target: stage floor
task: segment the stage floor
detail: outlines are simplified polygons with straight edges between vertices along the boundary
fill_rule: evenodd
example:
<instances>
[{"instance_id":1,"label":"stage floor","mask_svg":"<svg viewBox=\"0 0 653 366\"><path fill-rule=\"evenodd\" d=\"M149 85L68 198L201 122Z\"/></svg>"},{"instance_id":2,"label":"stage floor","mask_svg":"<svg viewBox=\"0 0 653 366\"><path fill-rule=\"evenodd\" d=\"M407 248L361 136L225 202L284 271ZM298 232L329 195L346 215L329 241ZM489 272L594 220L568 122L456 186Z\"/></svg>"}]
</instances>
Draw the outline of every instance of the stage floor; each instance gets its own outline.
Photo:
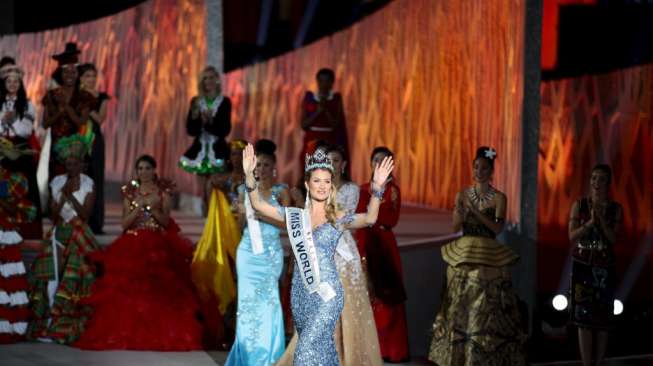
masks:
<instances>
[{"instance_id":1,"label":"stage floor","mask_svg":"<svg viewBox=\"0 0 653 366\"><path fill-rule=\"evenodd\" d=\"M201 351L189 352L109 351L84 351L61 345L34 343L21 343L12 345L0 345L0 365L7 366L68 366L72 365L95 366L180 366L184 365L201 366L210 366L223 365L227 356L227 352L205 352ZM416 366L431 365L427 360L416 360L410 363L392 364L386 365L409 366Z\"/></svg>"},{"instance_id":2,"label":"stage floor","mask_svg":"<svg viewBox=\"0 0 653 366\"><path fill-rule=\"evenodd\" d=\"M0 365L7 366L67 366L72 365L95 366L180 366L184 365L201 366L214 366L223 364L227 356L227 352L205 352L201 351L191 352L107 351L83 351L70 347L51 344L29 343L22 343L11 345L0 345ZM603 365L607 366L641 366L653 364L653 355L635 356L608 359ZM562 361L549 363L533 363L534 366L581 366L580 361ZM434 365L427 361L420 359L406 363L385 365L410 366Z\"/></svg>"},{"instance_id":3,"label":"stage floor","mask_svg":"<svg viewBox=\"0 0 653 366\"><path fill-rule=\"evenodd\" d=\"M395 230L402 255L402 259L409 297L407 302L410 346L412 354L416 356L410 363L402 364L407 366L430 365L423 357L428 352L430 325L439 306L440 292L445 265L439 254L439 246L456 235L451 234L451 212L413 207L405 205L402 209L401 218ZM0 346L0 366L19 366L46 365L50 366L74 364L88 366L122 365L157 366L178 365L210 366L222 364L226 357L226 352L150 352L108 351L102 352L82 351L69 347L50 344L30 343ZM205 219L199 216L175 211L172 215L181 227L183 235L196 242L201 235ZM120 225L121 207L117 204L108 204L105 230L107 234L97 237L102 245L109 245L122 231ZM653 365L653 354L648 356L616 358L605 365ZM41 244L37 242L25 244L24 259L29 264L36 253L35 248ZM560 361L562 362L534 363L534 365L581 365L578 361Z\"/></svg>"}]
</instances>

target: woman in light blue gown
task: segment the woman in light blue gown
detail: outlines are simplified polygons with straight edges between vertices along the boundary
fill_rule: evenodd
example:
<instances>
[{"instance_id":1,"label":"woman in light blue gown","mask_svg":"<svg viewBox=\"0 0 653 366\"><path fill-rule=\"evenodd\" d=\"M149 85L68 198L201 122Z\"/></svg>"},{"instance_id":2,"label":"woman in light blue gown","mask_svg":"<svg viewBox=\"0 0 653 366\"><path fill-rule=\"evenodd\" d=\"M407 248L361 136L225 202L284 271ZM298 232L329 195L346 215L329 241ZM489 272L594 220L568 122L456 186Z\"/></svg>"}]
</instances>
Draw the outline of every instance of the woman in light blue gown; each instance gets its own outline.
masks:
<instances>
[{"instance_id":1,"label":"woman in light blue gown","mask_svg":"<svg viewBox=\"0 0 653 366\"><path fill-rule=\"evenodd\" d=\"M336 247L343 230L359 228L374 224L377 218L384 185L394 166L392 158L388 157L375 168L372 185L373 195L366 213L346 215L336 208L336 190L332 183L334 168L326 153L319 149L311 156L307 156L305 171L305 182L308 193L308 203L305 210L287 209L269 204L261 194L261 189L256 183L253 172L258 162L252 146L248 145L243 154L243 165L246 176L246 188L253 207L259 215L275 220L286 221L286 216L290 216L289 234L295 255L296 263L292 281L291 302L292 313L298 335L298 340L293 362L293 366L339 366L338 356L333 336L337 321L343 308L343 291L334 259ZM301 222L312 225L306 228L300 228ZM312 255L311 245L315 250L315 256ZM301 272L297 264L301 262ZM297 219L300 213L302 219Z\"/></svg>"},{"instance_id":2,"label":"woman in light blue gown","mask_svg":"<svg viewBox=\"0 0 653 366\"><path fill-rule=\"evenodd\" d=\"M237 315L235 340L226 362L227 366L271 366L282 356L285 346L285 336L282 310L279 295L279 280L283 265L283 251L280 240L280 229L277 225L282 225L282 221L267 220L252 216L252 210L246 221L259 228L245 227L236 255L237 285ZM274 184L276 158L274 154L275 146L270 140L260 140L257 144L257 159L256 170L261 198L274 207L280 207L288 204L290 198L285 184ZM245 185L238 187L242 212L246 214Z\"/></svg>"}]
</instances>

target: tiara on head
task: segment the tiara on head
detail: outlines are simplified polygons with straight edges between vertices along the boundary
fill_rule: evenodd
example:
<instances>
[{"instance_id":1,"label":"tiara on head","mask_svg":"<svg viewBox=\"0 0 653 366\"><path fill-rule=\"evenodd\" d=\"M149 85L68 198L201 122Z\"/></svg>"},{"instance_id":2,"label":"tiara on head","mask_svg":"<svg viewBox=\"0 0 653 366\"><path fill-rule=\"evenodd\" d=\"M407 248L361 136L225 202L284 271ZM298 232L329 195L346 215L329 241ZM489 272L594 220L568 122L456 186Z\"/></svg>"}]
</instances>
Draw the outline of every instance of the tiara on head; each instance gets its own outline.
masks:
<instances>
[{"instance_id":1,"label":"tiara on head","mask_svg":"<svg viewBox=\"0 0 653 366\"><path fill-rule=\"evenodd\" d=\"M331 160L328 156L325 150L321 149L317 149L312 155L306 153L305 162L305 171L306 173L316 169L326 169L334 173L334 168Z\"/></svg>"}]
</instances>

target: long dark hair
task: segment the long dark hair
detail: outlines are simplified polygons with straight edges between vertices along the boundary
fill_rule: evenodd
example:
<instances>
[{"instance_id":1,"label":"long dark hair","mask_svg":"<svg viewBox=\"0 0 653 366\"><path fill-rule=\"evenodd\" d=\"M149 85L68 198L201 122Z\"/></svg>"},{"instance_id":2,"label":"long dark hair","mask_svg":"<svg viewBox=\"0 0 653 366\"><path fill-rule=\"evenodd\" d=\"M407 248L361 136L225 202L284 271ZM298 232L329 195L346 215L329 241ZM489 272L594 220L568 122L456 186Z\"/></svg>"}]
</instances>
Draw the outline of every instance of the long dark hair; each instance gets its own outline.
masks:
<instances>
[{"instance_id":1,"label":"long dark hair","mask_svg":"<svg viewBox=\"0 0 653 366\"><path fill-rule=\"evenodd\" d=\"M339 145L330 145L327 150L327 154L334 152L340 155L343 161L349 164L348 158L343 147ZM347 171L347 169L341 172L342 181L346 182L350 182L351 180Z\"/></svg>"},{"instance_id":2,"label":"long dark hair","mask_svg":"<svg viewBox=\"0 0 653 366\"><path fill-rule=\"evenodd\" d=\"M145 162L149 164L155 169L157 166L156 160L150 155L145 154L140 156L139 156L136 161L134 166L135 170L137 168L139 163L141 162Z\"/></svg>"},{"instance_id":3,"label":"long dark hair","mask_svg":"<svg viewBox=\"0 0 653 366\"><path fill-rule=\"evenodd\" d=\"M151 165L153 169L156 169L157 165L155 158L150 155L146 154L143 154L137 158L135 163L134 165L134 169L137 170L138 166L141 162L145 162ZM154 175L153 179L155 182L159 180L158 176L155 172ZM135 180L140 184L140 177Z\"/></svg>"},{"instance_id":4,"label":"long dark hair","mask_svg":"<svg viewBox=\"0 0 653 366\"><path fill-rule=\"evenodd\" d=\"M28 107L28 101L26 91L24 87L23 80L19 77L19 82L20 86L17 92L17 98L15 103L14 108L18 116L22 119ZM8 92L6 88L6 79L8 78L3 78L0 84L0 103L4 104L7 99Z\"/></svg>"}]
</instances>

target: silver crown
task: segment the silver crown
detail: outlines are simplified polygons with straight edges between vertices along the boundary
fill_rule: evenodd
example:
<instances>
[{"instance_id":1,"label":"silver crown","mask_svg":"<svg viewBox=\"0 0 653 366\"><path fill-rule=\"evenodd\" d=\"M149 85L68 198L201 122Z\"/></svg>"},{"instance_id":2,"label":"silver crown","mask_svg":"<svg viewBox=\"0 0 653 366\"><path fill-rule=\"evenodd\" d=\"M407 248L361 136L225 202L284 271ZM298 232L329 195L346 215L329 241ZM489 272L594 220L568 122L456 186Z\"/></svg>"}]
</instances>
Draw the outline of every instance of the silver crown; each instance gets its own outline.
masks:
<instances>
[{"instance_id":1,"label":"silver crown","mask_svg":"<svg viewBox=\"0 0 653 366\"><path fill-rule=\"evenodd\" d=\"M318 149L311 155L306 153L305 160L305 173L316 169L326 169L334 173L334 168L331 160L323 149Z\"/></svg>"}]
</instances>

